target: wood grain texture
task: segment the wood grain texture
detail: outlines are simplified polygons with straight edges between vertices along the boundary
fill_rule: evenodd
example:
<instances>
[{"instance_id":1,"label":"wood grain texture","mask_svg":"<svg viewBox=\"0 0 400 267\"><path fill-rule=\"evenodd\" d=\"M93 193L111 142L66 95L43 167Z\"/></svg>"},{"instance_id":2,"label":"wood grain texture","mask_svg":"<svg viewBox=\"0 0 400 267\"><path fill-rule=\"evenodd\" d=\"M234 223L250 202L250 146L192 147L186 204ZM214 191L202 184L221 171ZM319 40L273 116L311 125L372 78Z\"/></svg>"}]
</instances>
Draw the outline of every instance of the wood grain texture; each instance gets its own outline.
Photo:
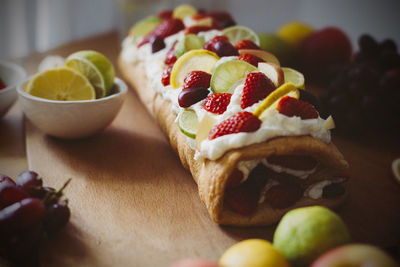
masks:
<instances>
[{"instance_id":1,"label":"wood grain texture","mask_svg":"<svg viewBox=\"0 0 400 267\"><path fill-rule=\"evenodd\" d=\"M58 187L69 177L74 178L65 192L69 198L73 217L66 228L54 238L45 242L41 256L42 266L167 266L177 259L195 257L217 260L226 248L241 239L258 237L271 240L275 226L254 228L239 228L221 227L212 222L198 196L196 185L190 175L182 166L160 130L134 93L130 91L120 113L111 125L103 132L90 138L72 141L64 141L46 136L26 121L26 142L29 167L42 174L46 185ZM349 185L350 197L337 211L349 227L354 241L365 242L385 247L400 244L400 186L391 178L390 167L391 161L400 155L399 142L394 138L383 138L367 141L346 139L335 136L334 142L343 153L350 165L351 180ZM116 63L119 46L118 36L113 32L59 48L47 53L65 56L77 50L90 48L102 52ZM44 55L29 58L29 64L37 64Z\"/></svg>"}]
</instances>

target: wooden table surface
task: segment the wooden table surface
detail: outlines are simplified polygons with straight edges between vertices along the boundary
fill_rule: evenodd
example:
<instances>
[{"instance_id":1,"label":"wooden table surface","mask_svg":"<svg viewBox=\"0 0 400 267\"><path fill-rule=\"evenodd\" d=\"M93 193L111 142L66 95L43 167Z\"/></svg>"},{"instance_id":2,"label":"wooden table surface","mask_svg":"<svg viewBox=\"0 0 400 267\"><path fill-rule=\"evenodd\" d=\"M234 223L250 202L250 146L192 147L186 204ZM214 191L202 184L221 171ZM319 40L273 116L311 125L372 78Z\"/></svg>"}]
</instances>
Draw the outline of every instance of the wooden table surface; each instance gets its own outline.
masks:
<instances>
[{"instance_id":1,"label":"wooden table surface","mask_svg":"<svg viewBox=\"0 0 400 267\"><path fill-rule=\"evenodd\" d=\"M45 242L41 255L42 266L167 266L172 262L182 258L204 258L215 260L230 246L239 240L250 238L264 238L271 241L275 226L252 228L221 227L212 222L199 198L196 185L190 175L182 166L161 131L140 102L134 92L130 90L121 111L111 125L102 132L92 137L80 140L64 141L47 136L25 119L17 103L0 122L0 172L14 177L20 172L28 168L36 171L43 176L45 185L59 188L68 177L74 178L64 193L69 197L72 216L70 222L65 229L52 239ZM391 162L400 155L400 142L393 137L361 140L353 140L334 135L334 141L350 163L350 197L337 211L348 226L354 241L365 242L383 247L397 246L400 242L400 185L393 179L390 169ZM47 55L57 55L66 56L78 50L93 49L105 54L115 65L120 48L120 40L116 32L111 32L66 45L42 54L36 53L20 59L11 60L23 66L29 74L35 73L39 62Z\"/></svg>"}]
</instances>

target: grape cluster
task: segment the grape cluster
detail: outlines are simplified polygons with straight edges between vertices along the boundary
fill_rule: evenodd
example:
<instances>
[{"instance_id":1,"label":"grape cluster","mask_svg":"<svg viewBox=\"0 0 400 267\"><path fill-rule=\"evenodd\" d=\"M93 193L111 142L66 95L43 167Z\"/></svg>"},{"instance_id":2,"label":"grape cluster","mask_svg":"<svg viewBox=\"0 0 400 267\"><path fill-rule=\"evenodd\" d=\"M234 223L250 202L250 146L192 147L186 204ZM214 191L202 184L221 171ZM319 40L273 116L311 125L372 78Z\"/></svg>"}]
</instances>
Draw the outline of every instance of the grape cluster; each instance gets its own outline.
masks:
<instances>
[{"instance_id":1,"label":"grape cluster","mask_svg":"<svg viewBox=\"0 0 400 267\"><path fill-rule=\"evenodd\" d=\"M330 83L327 89L321 93L320 97L323 105L327 113L332 114L335 120L337 128L341 133L356 135L368 133L369 134L398 131L400 130L400 121L398 117L400 113L400 57L395 43L390 38L378 43L371 35L364 34L358 39L359 49L351 63L333 67L330 72Z\"/></svg>"},{"instance_id":2,"label":"grape cluster","mask_svg":"<svg viewBox=\"0 0 400 267\"><path fill-rule=\"evenodd\" d=\"M38 266L38 249L41 241L44 237L53 235L66 225L70 217L70 211L68 205L68 201L64 196L62 192L70 180L65 183L63 187L58 190L50 187L44 187L41 177L35 172L27 170L19 174L15 182L10 177L0 174L0 257L7 259L15 266Z\"/></svg>"}]
</instances>

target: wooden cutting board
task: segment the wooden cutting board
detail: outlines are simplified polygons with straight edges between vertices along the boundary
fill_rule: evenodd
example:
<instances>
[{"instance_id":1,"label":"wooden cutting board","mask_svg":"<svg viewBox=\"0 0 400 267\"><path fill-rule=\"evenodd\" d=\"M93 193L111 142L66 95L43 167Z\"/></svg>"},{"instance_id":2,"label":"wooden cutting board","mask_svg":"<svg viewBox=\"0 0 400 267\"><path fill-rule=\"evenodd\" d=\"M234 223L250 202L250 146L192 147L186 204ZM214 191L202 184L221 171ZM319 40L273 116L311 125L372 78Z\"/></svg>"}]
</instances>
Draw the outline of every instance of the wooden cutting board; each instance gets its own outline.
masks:
<instances>
[{"instance_id":1,"label":"wooden cutting board","mask_svg":"<svg viewBox=\"0 0 400 267\"><path fill-rule=\"evenodd\" d=\"M275 227L244 228L222 227L211 221L198 195L197 187L190 174L183 167L160 130L131 89L119 114L110 126L95 136L80 140L66 141L46 136L29 122L25 123L27 157L29 168L38 172L44 177L44 184L58 188L71 176L72 181L65 191L72 213L71 221L64 230L46 243L41 255L43 266L168 266L171 262L184 258L204 258L216 261L228 247L240 240L250 238L263 238L271 241ZM400 244L400 187L391 176L390 165L393 159L400 156L399 142L389 139L383 139L366 142L335 137L334 141L350 163L350 198L337 211L348 226L355 242L365 242L385 247ZM115 33L100 39L115 38L107 45L97 45L97 39L63 49L64 56L72 50L91 48L104 53L115 62L118 49Z\"/></svg>"}]
</instances>

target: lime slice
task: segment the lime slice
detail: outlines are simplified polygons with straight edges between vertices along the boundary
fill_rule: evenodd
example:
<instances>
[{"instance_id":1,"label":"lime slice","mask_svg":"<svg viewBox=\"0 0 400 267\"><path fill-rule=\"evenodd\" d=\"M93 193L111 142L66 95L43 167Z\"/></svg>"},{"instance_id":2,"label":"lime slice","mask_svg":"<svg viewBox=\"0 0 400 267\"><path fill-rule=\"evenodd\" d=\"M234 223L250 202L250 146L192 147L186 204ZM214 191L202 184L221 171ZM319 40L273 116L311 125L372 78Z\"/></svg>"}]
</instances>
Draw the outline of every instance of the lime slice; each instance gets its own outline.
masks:
<instances>
[{"instance_id":1,"label":"lime slice","mask_svg":"<svg viewBox=\"0 0 400 267\"><path fill-rule=\"evenodd\" d=\"M162 19L155 16L149 16L137 22L130 30L130 35L133 39L134 43L139 38L147 35L157 27L162 21Z\"/></svg>"},{"instance_id":2,"label":"lime slice","mask_svg":"<svg viewBox=\"0 0 400 267\"><path fill-rule=\"evenodd\" d=\"M194 110L189 109L185 109L179 114L178 119L178 126L182 133L191 138L194 139L196 138L196 133L199 125L198 118Z\"/></svg>"},{"instance_id":3,"label":"lime slice","mask_svg":"<svg viewBox=\"0 0 400 267\"><path fill-rule=\"evenodd\" d=\"M198 129L196 135L196 147L200 152L200 146L202 141L206 139L209 135L210 132L212 128L215 124L216 123L216 119L206 114L205 114L203 118L198 127Z\"/></svg>"},{"instance_id":4,"label":"lime slice","mask_svg":"<svg viewBox=\"0 0 400 267\"><path fill-rule=\"evenodd\" d=\"M176 89L182 86L185 77L187 73L197 70L206 72L211 74L212 70L219 58L216 54L210 51L201 49L199 50L192 50L184 54L180 57L178 59L175 63L172 69L170 79L170 83L172 88Z\"/></svg>"},{"instance_id":5,"label":"lime slice","mask_svg":"<svg viewBox=\"0 0 400 267\"><path fill-rule=\"evenodd\" d=\"M254 115L260 118L264 111L268 109L268 108L272 108L276 106L278 102L278 100L287 95L294 97L297 99L299 98L299 92L295 85L292 83L286 83L281 86L275 90L265 98L258 108L253 112Z\"/></svg>"},{"instance_id":6,"label":"lime slice","mask_svg":"<svg viewBox=\"0 0 400 267\"><path fill-rule=\"evenodd\" d=\"M201 37L194 34L187 34L183 39L179 40L177 44L176 43L175 51L177 58L178 58L188 51L196 49L201 49L203 46L205 42L204 37Z\"/></svg>"},{"instance_id":7,"label":"lime slice","mask_svg":"<svg viewBox=\"0 0 400 267\"><path fill-rule=\"evenodd\" d=\"M217 67L212 75L211 82L211 88L213 92L220 93L228 91L239 79L245 78L248 73L252 72L257 70L257 68L243 60L231 60L223 63Z\"/></svg>"},{"instance_id":8,"label":"lime slice","mask_svg":"<svg viewBox=\"0 0 400 267\"><path fill-rule=\"evenodd\" d=\"M252 30L249 28L244 26L238 25L234 26L233 26L226 28L222 31L223 35L227 36L230 42L234 44L235 44L240 41L245 39L253 41L255 44L259 45L260 43L258 35Z\"/></svg>"},{"instance_id":9,"label":"lime slice","mask_svg":"<svg viewBox=\"0 0 400 267\"><path fill-rule=\"evenodd\" d=\"M173 18L177 18L183 20L185 17L190 16L191 16L197 13L197 10L193 6L185 4L178 6L173 10Z\"/></svg>"},{"instance_id":10,"label":"lime slice","mask_svg":"<svg viewBox=\"0 0 400 267\"><path fill-rule=\"evenodd\" d=\"M96 90L96 97L99 98L103 97L109 94L114 83L114 68L110 61L106 57L100 53L92 50L83 50L72 54L67 58L66 62L66 66L74 69L78 71L88 78L90 82Z\"/></svg>"},{"instance_id":11,"label":"lime slice","mask_svg":"<svg viewBox=\"0 0 400 267\"><path fill-rule=\"evenodd\" d=\"M26 92L34 96L52 100L70 101L95 99L95 90L86 77L79 72L70 68L65 67L61 67L50 70L47 70L36 74L29 83Z\"/></svg>"},{"instance_id":12,"label":"lime slice","mask_svg":"<svg viewBox=\"0 0 400 267\"><path fill-rule=\"evenodd\" d=\"M291 82L292 83L298 88L303 89L305 88L304 83L305 83L305 79L302 73L299 72L293 69L285 67L282 67L282 69L284 73L284 79L285 83Z\"/></svg>"}]
</instances>

